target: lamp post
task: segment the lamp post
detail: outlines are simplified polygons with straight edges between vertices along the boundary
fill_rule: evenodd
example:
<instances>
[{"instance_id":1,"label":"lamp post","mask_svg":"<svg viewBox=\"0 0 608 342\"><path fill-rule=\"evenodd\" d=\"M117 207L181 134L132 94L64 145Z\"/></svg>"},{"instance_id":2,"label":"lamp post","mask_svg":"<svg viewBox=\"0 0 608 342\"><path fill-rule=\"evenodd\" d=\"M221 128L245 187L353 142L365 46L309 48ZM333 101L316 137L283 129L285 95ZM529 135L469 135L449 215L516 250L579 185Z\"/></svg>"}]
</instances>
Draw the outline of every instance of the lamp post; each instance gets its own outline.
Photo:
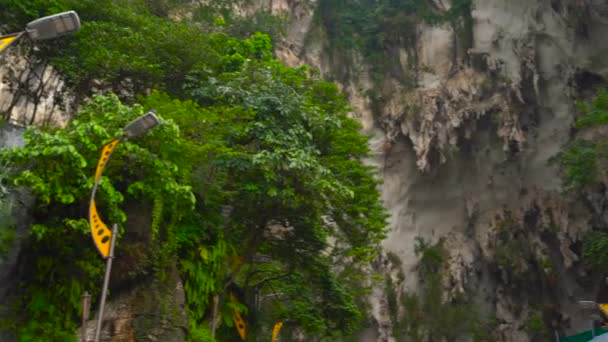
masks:
<instances>
[{"instance_id":1,"label":"lamp post","mask_svg":"<svg viewBox=\"0 0 608 342\"><path fill-rule=\"evenodd\" d=\"M79 30L81 26L79 17L75 11L68 11L37 19L27 24L25 30L0 37L0 54L24 35L27 34L31 40L45 40L59 37L70 34Z\"/></svg>"},{"instance_id":2,"label":"lamp post","mask_svg":"<svg viewBox=\"0 0 608 342\"><path fill-rule=\"evenodd\" d=\"M117 232L117 225L114 224L111 232L100 218L95 203L95 195L103 171L114 151L121 140L127 138L134 138L145 134L157 126L160 122L153 109L151 111L132 121L123 128L123 134L103 146L102 155L98 163L95 176L95 180L91 195L89 210L89 219L92 237L95 244L102 257L106 259L106 272L105 272L95 334L95 342L99 341L107 291L111 272L112 261L114 256L114 249Z\"/></svg>"}]
</instances>

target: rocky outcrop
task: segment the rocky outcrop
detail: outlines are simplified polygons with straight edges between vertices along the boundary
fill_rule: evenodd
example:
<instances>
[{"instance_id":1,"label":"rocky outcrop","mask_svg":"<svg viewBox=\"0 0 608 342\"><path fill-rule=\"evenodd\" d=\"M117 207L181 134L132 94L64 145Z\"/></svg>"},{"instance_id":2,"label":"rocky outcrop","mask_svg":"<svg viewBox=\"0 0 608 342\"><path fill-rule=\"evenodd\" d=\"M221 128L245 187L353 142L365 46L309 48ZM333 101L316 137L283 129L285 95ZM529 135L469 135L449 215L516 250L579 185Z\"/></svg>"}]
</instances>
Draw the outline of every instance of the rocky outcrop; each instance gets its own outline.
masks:
<instances>
[{"instance_id":1,"label":"rocky outcrop","mask_svg":"<svg viewBox=\"0 0 608 342\"><path fill-rule=\"evenodd\" d=\"M31 125L65 125L69 117L69 110L72 100L65 84L61 78L54 70L48 61L40 59L34 54L24 52L32 48L26 40L21 41L0 57L0 119L22 126Z\"/></svg>"},{"instance_id":2,"label":"rocky outcrop","mask_svg":"<svg viewBox=\"0 0 608 342\"><path fill-rule=\"evenodd\" d=\"M608 5L602 0L518 0L512 1L494 0L474 1L471 16L471 40L467 40L449 24L431 25L420 22L416 25L415 42L390 47L385 58L399 62L379 78L370 71L374 68L356 51L341 59L314 17L318 2L290 0L272 2L266 9L286 11L289 20L286 39L276 53L287 65L307 64L316 68L323 76L337 81L353 105L352 115L360 120L370 137L375 157L372 161L383 171L383 199L391 214L391 230L383 248L399 257L405 280L397 286L403 291L416 291L418 286L413 238L422 237L433 242L444 237L450 258L446 266L445 288L446 298L473 289L487 315L496 317L498 338L505 341L526 340L534 336L527 325L537 311L550 334L584 330L586 319L576 307L576 300L594 298L597 279L585 272L578 259L581 235L590 227L591 218L606 225L603 213L590 203L603 200L605 193L591 194L593 201L562 194L558 170L547 162L569 139L576 114L575 100L590 95L594 86L604 84L608 73L604 38L608 30ZM375 291L372 306L380 341L394 341L382 291ZM432 1L438 11L448 11L451 1Z\"/></svg>"},{"instance_id":3,"label":"rocky outcrop","mask_svg":"<svg viewBox=\"0 0 608 342\"><path fill-rule=\"evenodd\" d=\"M139 282L137 287L128 290L118 291L117 295L110 294L106 307L103 320L100 341L113 342L153 341L172 342L181 342L185 340L188 324L185 306L185 296L183 286L176 269L172 268L167 272L165 280L150 279ZM87 323L86 341L93 341L95 332L96 316Z\"/></svg>"}]
</instances>

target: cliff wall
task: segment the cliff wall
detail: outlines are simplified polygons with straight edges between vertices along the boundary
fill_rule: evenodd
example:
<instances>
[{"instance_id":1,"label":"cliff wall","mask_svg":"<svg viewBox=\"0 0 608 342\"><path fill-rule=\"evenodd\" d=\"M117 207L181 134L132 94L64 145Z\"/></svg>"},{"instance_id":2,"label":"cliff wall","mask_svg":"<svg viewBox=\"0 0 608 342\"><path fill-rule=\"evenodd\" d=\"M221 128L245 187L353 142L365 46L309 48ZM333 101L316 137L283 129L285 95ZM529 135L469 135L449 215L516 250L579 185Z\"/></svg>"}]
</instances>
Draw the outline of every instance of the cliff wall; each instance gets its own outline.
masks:
<instances>
[{"instance_id":1,"label":"cliff wall","mask_svg":"<svg viewBox=\"0 0 608 342\"><path fill-rule=\"evenodd\" d=\"M346 37L331 40L330 26L320 24L317 18L324 2L273 1L261 6L288 17L287 37L276 53L288 65L309 64L324 76L338 82L353 106L352 115L361 121L371 140L375 163L382 172L384 201L391 214L390 233L383 246L386 252L394 256L380 267L391 272L393 281L400 294L417 292L424 279L419 279L414 241L418 237L434 242L442 240L448 255L443 282L447 302L461 294L472 294L487 316L495 317L497 337L506 341L527 340L543 334L530 330L530 321L541 318L549 335L584 330L589 323L576 304L576 300L596 298L599 275L587 274L580 264L580 237L593 225L605 225L604 190L580 195L563 194L557 168L548 162L572 136L576 114L575 101L592 95L595 87L605 84L608 66L604 58L607 48L603 40L608 30L608 4L604 1L495 0L473 1L470 17L464 19L460 28L451 22L433 23L417 20L411 39L384 39L382 56L390 65L378 74L377 65L370 64L365 51L354 49L342 52L332 44ZM378 340L393 341L394 322L384 289L378 289L374 303ZM432 1L432 8L438 13L449 13L451 1ZM398 257L398 268L388 262Z\"/></svg>"}]
</instances>

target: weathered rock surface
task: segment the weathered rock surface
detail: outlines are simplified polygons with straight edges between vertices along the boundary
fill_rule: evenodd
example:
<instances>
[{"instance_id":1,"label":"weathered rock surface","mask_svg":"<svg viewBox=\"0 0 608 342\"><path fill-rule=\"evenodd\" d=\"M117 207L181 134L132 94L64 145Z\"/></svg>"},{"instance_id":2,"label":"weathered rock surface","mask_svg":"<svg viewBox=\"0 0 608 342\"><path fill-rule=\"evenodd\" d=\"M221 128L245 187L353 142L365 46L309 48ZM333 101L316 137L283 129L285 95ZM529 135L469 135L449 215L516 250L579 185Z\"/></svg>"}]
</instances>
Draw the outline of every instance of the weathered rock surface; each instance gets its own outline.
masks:
<instances>
[{"instance_id":1,"label":"weathered rock surface","mask_svg":"<svg viewBox=\"0 0 608 342\"><path fill-rule=\"evenodd\" d=\"M135 288L124 290L109 296L105 311L100 341L113 342L153 341L166 342L181 342L185 340L188 323L185 306L185 296L183 286L175 268L167 272L166 280L152 279L139 282ZM87 326L86 341L94 341L96 314L93 320L88 321Z\"/></svg>"},{"instance_id":2,"label":"weathered rock surface","mask_svg":"<svg viewBox=\"0 0 608 342\"><path fill-rule=\"evenodd\" d=\"M31 125L65 125L69 119L69 108L73 100L67 91L65 84L61 78L50 65L48 61L39 60L34 56L22 57L26 55L22 50L30 49L27 42L24 38L21 42L0 57L0 119L22 126Z\"/></svg>"},{"instance_id":3,"label":"weathered rock surface","mask_svg":"<svg viewBox=\"0 0 608 342\"><path fill-rule=\"evenodd\" d=\"M433 26L419 23L416 30L416 46L391 46L402 65L387 73L380 84L371 81L370 67L361 56L351 56L352 64L337 63L325 34L312 22L317 1L284 0L266 4L266 9L286 11L289 21L286 40L276 53L288 65L310 64L322 73L338 82L351 101L354 116L362 122L376 156L373 161L383 171L383 199L391 214L389 236L384 243L385 250L400 256L405 279L399 289L416 292L418 282L415 268L414 237L422 237L433 242L445 237L450 256L447 268L446 293L453 295L473 289L488 315L495 315L498 325L498 339L505 341L524 341L530 338L525 326L533 307L543 307L543 321L560 333L585 330L586 318L576 307L576 300L594 298L598 280L581 269L579 259L581 235L590 228L590 221L606 223L601 206L605 193L601 189L588 200L562 194L558 170L547 162L570 138L576 112L574 100L590 96L594 86L605 84L608 75L607 48L604 38L608 32L608 2L600 0L513 0L477 0L472 11L472 40L462 54L464 41L449 25ZM380 341L394 341L382 291L376 291L372 305ZM413 68L417 73L415 88L403 83ZM434 1L439 9L450 8L450 1ZM374 106L370 93L381 95L382 103ZM412 51L416 51L417 61L408 59ZM357 72L342 72L346 67ZM524 249L517 249L519 240Z\"/></svg>"}]
</instances>

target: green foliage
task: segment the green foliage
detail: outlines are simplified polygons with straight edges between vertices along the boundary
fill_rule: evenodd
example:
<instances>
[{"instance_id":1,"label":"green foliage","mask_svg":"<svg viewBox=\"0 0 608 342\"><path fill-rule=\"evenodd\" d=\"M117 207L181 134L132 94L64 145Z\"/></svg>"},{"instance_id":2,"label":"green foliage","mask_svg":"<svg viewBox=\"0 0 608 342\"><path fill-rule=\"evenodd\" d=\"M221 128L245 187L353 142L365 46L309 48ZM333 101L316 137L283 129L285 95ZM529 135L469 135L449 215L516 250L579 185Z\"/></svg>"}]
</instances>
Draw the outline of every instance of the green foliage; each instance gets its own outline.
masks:
<instances>
[{"instance_id":1,"label":"green foliage","mask_svg":"<svg viewBox=\"0 0 608 342\"><path fill-rule=\"evenodd\" d=\"M256 33L260 32L268 35L273 42L278 42L285 34L286 18L281 15L276 15L264 10L255 11L251 14L247 15L236 14L234 10L235 6L246 9L250 2L241 0L213 0L194 5L191 10L192 16L192 22L206 30L224 32L232 36L240 38L247 38Z\"/></svg>"},{"instance_id":2,"label":"green foliage","mask_svg":"<svg viewBox=\"0 0 608 342\"><path fill-rule=\"evenodd\" d=\"M0 197L0 262L5 258L17 237L16 228L14 225L14 221L12 216L13 212L11 203L8 199Z\"/></svg>"},{"instance_id":3,"label":"green foliage","mask_svg":"<svg viewBox=\"0 0 608 342\"><path fill-rule=\"evenodd\" d=\"M0 166L3 170L0 170L0 261L2 261L9 251L13 243L17 237L15 224L13 217L13 200L9 195L12 188L9 184L4 184L5 179L10 170L7 164L3 162Z\"/></svg>"},{"instance_id":4,"label":"green foliage","mask_svg":"<svg viewBox=\"0 0 608 342\"><path fill-rule=\"evenodd\" d=\"M16 233L13 227L7 225L6 229L5 227L0 228L0 261L6 256L17 237Z\"/></svg>"},{"instance_id":5,"label":"green foliage","mask_svg":"<svg viewBox=\"0 0 608 342\"><path fill-rule=\"evenodd\" d=\"M7 199L0 197L0 261L4 258L9 251L13 243L17 238L13 220L12 217L12 207L10 203Z\"/></svg>"},{"instance_id":6,"label":"green foliage","mask_svg":"<svg viewBox=\"0 0 608 342\"><path fill-rule=\"evenodd\" d=\"M0 0L0 7L6 9L12 9L10 10L5 10L0 13L0 21L5 25L9 25L10 32L16 32L22 30L24 26L18 26L22 23L26 23L30 20L62 11L64 8L62 0L28 0L24 1L20 0Z\"/></svg>"},{"instance_id":7,"label":"green foliage","mask_svg":"<svg viewBox=\"0 0 608 342\"><path fill-rule=\"evenodd\" d=\"M153 14L158 6L163 7L162 1L156 0L121 1L107 0L96 1L90 0L56 0L53 7L50 3L39 4L37 0L21 2L20 7L37 8L44 13L72 9L78 12L82 20L82 30L75 35L45 44L39 44L40 49L38 53L44 58L48 58L78 94L92 94L92 88L110 90L120 94L135 94L142 93L151 88L162 89L179 98L185 76L196 63L204 61L211 66L227 50L238 44L237 40L220 33L212 34L201 34L200 30L194 25L173 22ZM36 17L32 11L15 11L18 15L7 20L17 29L23 26L29 20ZM0 0L0 8L11 8L12 0Z\"/></svg>"},{"instance_id":8,"label":"green foliage","mask_svg":"<svg viewBox=\"0 0 608 342\"><path fill-rule=\"evenodd\" d=\"M608 233L596 231L587 233L583 240L583 259L588 266L598 271L602 271L608 269Z\"/></svg>"},{"instance_id":9,"label":"green foliage","mask_svg":"<svg viewBox=\"0 0 608 342\"><path fill-rule=\"evenodd\" d=\"M174 22L166 19L171 10L185 6L187 1L145 0L126 1L108 0L60 0L48 1L30 0L24 1L0 0L0 8L14 8L14 11L0 13L0 22L7 23L16 30L20 30L28 21L41 15L67 10L77 10L82 21L82 29L77 34L47 43L38 44L39 48L38 54L51 60L52 64L60 71L78 94L90 94L93 88L111 90L118 94L135 93L142 93L151 88L162 89L179 98L184 78L191 68L201 60L212 66L224 51L240 43L222 33L233 35L245 39L258 32L268 33L274 40L282 35L284 22L282 18L265 13L257 13L250 17L242 18L233 14L231 4L217 1L198 5L188 9L194 13L192 22ZM219 16L224 16L224 26L204 26ZM201 23L206 31L214 31L216 34L200 34Z\"/></svg>"},{"instance_id":10,"label":"green foliage","mask_svg":"<svg viewBox=\"0 0 608 342\"><path fill-rule=\"evenodd\" d=\"M215 107L237 107L254 116L247 116L248 121L239 121L238 129L225 146L230 149L229 158L220 158L221 168L231 175L227 185L231 191L232 219L242 226L234 226L226 236L238 249L246 251L255 246L259 253L271 256L275 270L266 275L291 273L289 284L270 282L261 290L286 293L288 303L276 303L275 318L289 317L312 333L333 336L337 333L352 332L361 315L347 286L353 288L362 287L361 266L375 256L375 246L384 236L384 213L378 200L375 181L370 169L360 162L368 153L365 139L356 132L360 126L346 116L347 104L334 85L308 78L306 68L290 69L272 59L269 42L262 35L254 35L248 43L240 47L232 56L252 56L258 59L231 58L229 65L213 70L201 64L189 75L185 91L199 103ZM268 225L285 227L281 234L270 234L261 242L257 237L268 232ZM337 239L331 255L320 256L330 236ZM333 264L344 265L337 278L328 267ZM247 269L252 272L268 265L250 264Z\"/></svg>"},{"instance_id":11,"label":"green foliage","mask_svg":"<svg viewBox=\"0 0 608 342\"><path fill-rule=\"evenodd\" d=\"M605 164L608 159L608 141L603 137L595 133L591 138L578 138L566 145L558 155L551 159L552 162L557 162L562 172L563 187L566 191L579 190L595 183L600 176L604 174ZM588 102L578 102L578 109L581 114L576 123L576 127L582 129L586 128L590 129L608 124L608 91L600 89L592 100Z\"/></svg>"},{"instance_id":12,"label":"green foliage","mask_svg":"<svg viewBox=\"0 0 608 342\"><path fill-rule=\"evenodd\" d=\"M548 252L540 248L538 245L531 241L531 237L537 227L527 225L517 221L510 212L507 211L502 219L498 221L496 238L492 243L493 254L492 259L494 265L501 274L508 277L513 288L520 287L524 288L532 284L550 281L548 277L552 275L553 270L552 261ZM541 228L547 233L551 233L548 228ZM538 213L529 212L525 215L534 215Z\"/></svg>"},{"instance_id":13,"label":"green foliage","mask_svg":"<svg viewBox=\"0 0 608 342\"><path fill-rule=\"evenodd\" d=\"M331 341L343 336L355 333L362 323L363 314L355 299L360 293L353 293L351 288L353 284L349 282L341 282L348 279L342 274L335 275L332 271L327 259L318 257L314 260L305 260L301 262L312 265L303 268L299 271L291 272L284 265L277 263L268 263L255 265L247 270L247 276L249 283L265 297L280 298L281 300L271 299L266 302L259 311L253 312L260 321L258 329L262 335L266 332L271 331L274 324L278 320L296 322L312 336L321 336L324 340ZM281 334L288 335L289 328Z\"/></svg>"},{"instance_id":14,"label":"green foliage","mask_svg":"<svg viewBox=\"0 0 608 342\"><path fill-rule=\"evenodd\" d=\"M191 328L190 331L190 335L187 340L187 342L217 342L217 340L213 338L212 334L209 328L202 326L204 327L196 326L198 327Z\"/></svg>"},{"instance_id":15,"label":"green foliage","mask_svg":"<svg viewBox=\"0 0 608 342\"><path fill-rule=\"evenodd\" d=\"M228 268L226 264L229 255L226 244L222 239L214 246L199 246L192 254L189 250L187 257L182 260L181 265L181 271L186 280L184 286L187 297L190 299L188 303L189 307L190 318L195 322L202 320L209 304L209 295L221 291L222 282L226 275Z\"/></svg>"},{"instance_id":16,"label":"green foliage","mask_svg":"<svg viewBox=\"0 0 608 342\"><path fill-rule=\"evenodd\" d=\"M453 26L456 31L462 31L468 24L472 7L472 0L454 0L449 10L443 12L428 0L409 0L401 1L383 0L379 1L365 0L321 0L315 13L315 21L324 28L332 48L346 56L352 51L358 51L367 61L377 76L382 78L391 65L400 62L386 52L395 46L414 46L416 39L416 29L418 24L423 21L433 25L448 23Z\"/></svg>"},{"instance_id":17,"label":"green foliage","mask_svg":"<svg viewBox=\"0 0 608 342\"><path fill-rule=\"evenodd\" d=\"M143 2L148 9L153 14L160 17L168 18L170 14L184 10L189 8L186 6L192 2L189 0L144 0Z\"/></svg>"},{"instance_id":18,"label":"green foliage","mask_svg":"<svg viewBox=\"0 0 608 342\"><path fill-rule=\"evenodd\" d=\"M415 252L419 259L419 272L424 276L440 273L446 259L446 255L447 251L444 249L442 239L437 244L433 245L426 241L420 237L416 237L415 242Z\"/></svg>"},{"instance_id":19,"label":"green foliage","mask_svg":"<svg viewBox=\"0 0 608 342\"><path fill-rule=\"evenodd\" d=\"M576 125L579 128L604 125L608 124L608 90L604 89L599 89L594 99L589 102L579 101L577 104L578 109L582 116L577 120Z\"/></svg>"},{"instance_id":20,"label":"green foliage","mask_svg":"<svg viewBox=\"0 0 608 342\"><path fill-rule=\"evenodd\" d=\"M391 278L387 277L385 280L385 285L384 289L386 294L388 309L391 321L395 323L399 323L399 304L397 291L395 287ZM398 335L399 331L399 327L395 326L394 328L393 335Z\"/></svg>"},{"instance_id":21,"label":"green foliage","mask_svg":"<svg viewBox=\"0 0 608 342\"><path fill-rule=\"evenodd\" d=\"M94 168L99 157L99 149L102 144L121 132L119 128L144 112L141 106L130 107L122 106L115 96L97 97L85 107L66 129L45 129L29 128L25 134L26 144L24 148L0 150L0 158L15 166L12 177L15 184L29 189L37 198L34 216L36 220L30 231L32 240L28 252L37 257L28 261L33 271L27 279L22 297L24 310L23 322L19 324L23 340L55 339L50 333L71 334L75 326L75 319L78 315L81 295L85 288L94 293L103 271L103 263L97 258L94 249L80 247L91 245L88 223L84 218L93 181ZM127 218L121 206L125 200L151 200L157 196L162 196L173 204L175 208L192 208L194 199L188 185L181 183L175 163L163 158L167 149L151 143L157 139L173 141L179 147L179 129L168 120L163 126L148 137L136 142L126 141L120 144L113 157L113 161L104 172L97 195L98 202L106 215L107 221L124 224Z\"/></svg>"},{"instance_id":22,"label":"green foliage","mask_svg":"<svg viewBox=\"0 0 608 342\"><path fill-rule=\"evenodd\" d=\"M133 244L127 212L134 208L150 212L148 258L154 265L138 265L131 271L140 275L153 272L162 280L165 269L176 263L184 282L192 341L208 341L211 297L221 298L219 337L235 338L229 313L233 308L247 314L252 331L268 336L267 326L282 318L311 336L333 340L352 334L363 321L364 298L370 283L365 268L376 255L379 242L384 238L386 215L379 199L375 170L362 162L369 154L366 138L359 133L360 124L347 117L349 106L334 84L322 82L305 68L287 68L273 57L270 36L256 32L244 41L225 34L238 27L224 14L210 34L201 32L201 21L173 22L165 19L171 10L166 1L65 0L45 3L26 1L10 17L10 25L19 26L36 15L30 10L39 5L38 11L76 9L83 19L83 28L77 35L55 43L54 50L42 45L38 53L50 61L80 95L92 94L100 89L113 90L133 105L124 105L116 95L94 96L65 129L29 128L25 148L0 151L0 157L17 168L9 175L14 183L31 191L37 198L28 250L27 267L35 271L25 279L16 326L24 339L54 340L54 333L73 335L76 326L80 295L84 289L94 293L102 273L102 264L91 245L86 215L94 171L101 145L120 134L120 128L149 108L156 108L164 123L145 137L121 142L104 172L96 198L105 221L120 223L119 244ZM242 305L226 300L228 287L243 291ZM259 317L248 311L259 296L267 297ZM0 6L14 2L0 0Z\"/></svg>"},{"instance_id":23,"label":"green foliage","mask_svg":"<svg viewBox=\"0 0 608 342\"><path fill-rule=\"evenodd\" d=\"M545 341L549 339L551 335L545 324L543 319L543 315L542 311L532 308L528 313L525 327L530 336L531 340L536 341Z\"/></svg>"},{"instance_id":24,"label":"green foliage","mask_svg":"<svg viewBox=\"0 0 608 342\"><path fill-rule=\"evenodd\" d=\"M563 174L563 185L565 190L574 190L583 188L591 184L597 179L598 173L598 158L599 146L595 143L587 141L579 140L571 143L559 155L559 161Z\"/></svg>"},{"instance_id":25,"label":"green foliage","mask_svg":"<svg viewBox=\"0 0 608 342\"><path fill-rule=\"evenodd\" d=\"M433 341L443 339L451 341L467 337L471 338L475 341L493 341L492 330L494 323L482 317L476 306L465 294L446 302L443 292L443 279L442 272L447 256L442 241L432 244L420 238L416 238L415 252L419 258L418 272L421 279L421 290L419 294L402 293L398 295L391 281L387 280L387 289L389 310L393 324L393 335L397 337L399 341Z\"/></svg>"},{"instance_id":26,"label":"green foliage","mask_svg":"<svg viewBox=\"0 0 608 342\"><path fill-rule=\"evenodd\" d=\"M525 236L511 236L508 234L500 234L498 241L494 249L494 260L497 264L499 266L518 277L525 277L525 273L527 270L526 263L526 259L531 257L531 253L529 243Z\"/></svg>"}]
</instances>

